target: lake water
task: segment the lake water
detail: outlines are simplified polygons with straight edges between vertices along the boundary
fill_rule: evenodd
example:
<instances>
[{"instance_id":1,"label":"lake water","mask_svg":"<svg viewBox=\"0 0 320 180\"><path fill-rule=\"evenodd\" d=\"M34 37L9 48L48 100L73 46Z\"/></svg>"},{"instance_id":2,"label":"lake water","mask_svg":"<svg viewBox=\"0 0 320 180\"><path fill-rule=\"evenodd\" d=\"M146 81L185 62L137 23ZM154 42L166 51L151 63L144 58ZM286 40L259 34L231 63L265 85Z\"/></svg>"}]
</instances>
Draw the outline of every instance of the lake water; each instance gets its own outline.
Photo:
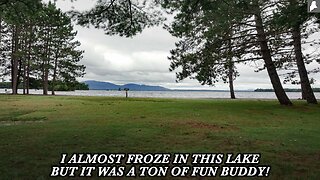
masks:
<instances>
[{"instance_id":1,"label":"lake water","mask_svg":"<svg viewBox=\"0 0 320 180\"><path fill-rule=\"evenodd\" d=\"M230 98L230 93L228 92L201 91L128 91L129 97L153 98L188 98L195 99L216 98ZM118 97L125 97L125 91L116 91L94 90L90 90L88 91L77 91L65 92L57 91L55 95L81 96L97 96ZM236 97L242 99L240 98L247 99L276 99L274 92L236 92ZM301 98L301 93L297 92L288 92L287 94L290 99L297 99ZM30 94L42 94L42 90L30 90ZM317 99L320 99L320 93L315 93ZM0 89L0 93L2 94L6 93L4 89ZM8 90L7 93L11 93L11 90ZM22 94L22 89L18 92Z\"/></svg>"}]
</instances>

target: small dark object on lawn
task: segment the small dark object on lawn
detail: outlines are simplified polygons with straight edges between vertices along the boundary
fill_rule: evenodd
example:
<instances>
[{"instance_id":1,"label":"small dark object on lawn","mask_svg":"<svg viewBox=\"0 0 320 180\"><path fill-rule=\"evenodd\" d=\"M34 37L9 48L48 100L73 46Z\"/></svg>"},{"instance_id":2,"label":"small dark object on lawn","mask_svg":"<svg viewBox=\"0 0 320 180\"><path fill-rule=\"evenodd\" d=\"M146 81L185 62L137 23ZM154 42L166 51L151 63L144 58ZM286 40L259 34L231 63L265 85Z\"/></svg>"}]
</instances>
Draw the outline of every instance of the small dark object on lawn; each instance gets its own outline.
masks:
<instances>
[{"instance_id":1,"label":"small dark object on lawn","mask_svg":"<svg viewBox=\"0 0 320 180\"><path fill-rule=\"evenodd\" d=\"M129 88L124 88L124 89L126 92L126 98L128 98L128 94Z\"/></svg>"}]
</instances>

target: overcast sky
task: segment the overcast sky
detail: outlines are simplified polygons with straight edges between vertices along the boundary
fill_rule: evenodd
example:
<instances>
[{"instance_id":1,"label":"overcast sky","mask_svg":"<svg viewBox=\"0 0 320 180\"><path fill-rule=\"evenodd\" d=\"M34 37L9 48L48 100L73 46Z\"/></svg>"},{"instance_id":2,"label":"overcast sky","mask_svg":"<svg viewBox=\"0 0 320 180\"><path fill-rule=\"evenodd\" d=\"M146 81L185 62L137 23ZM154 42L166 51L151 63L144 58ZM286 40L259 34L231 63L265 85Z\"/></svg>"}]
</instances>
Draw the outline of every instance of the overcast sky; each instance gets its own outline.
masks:
<instances>
[{"instance_id":1,"label":"overcast sky","mask_svg":"<svg viewBox=\"0 0 320 180\"><path fill-rule=\"evenodd\" d=\"M181 89L228 89L228 84L219 83L214 87L204 86L200 85L196 80L191 80L187 79L178 83L175 82L175 73L168 70L171 62L166 58L170 55L169 51L175 47L176 38L172 37L162 26L145 29L143 33L131 38L127 38L115 36L108 36L104 34L103 30L99 30L92 28L89 29L78 26L74 26L78 33L77 38L81 43L81 49L85 50L84 57L81 63L86 66L86 76L79 81L88 80L96 80L110 82L120 84L132 83L163 86L168 88ZM237 65L240 75L235 82L235 90L241 90L263 88L272 88L266 70L255 74L256 64L252 63L248 65ZM58 0L56 5L64 11L71 10L72 5L77 10L84 10L93 6L96 0L78 0L72 3L71 0ZM313 87L320 87L320 78L313 76L318 80ZM287 88L299 88L299 86L283 85ZM320 66L316 64L311 66ZM50 0L43 0L47 2Z\"/></svg>"}]
</instances>

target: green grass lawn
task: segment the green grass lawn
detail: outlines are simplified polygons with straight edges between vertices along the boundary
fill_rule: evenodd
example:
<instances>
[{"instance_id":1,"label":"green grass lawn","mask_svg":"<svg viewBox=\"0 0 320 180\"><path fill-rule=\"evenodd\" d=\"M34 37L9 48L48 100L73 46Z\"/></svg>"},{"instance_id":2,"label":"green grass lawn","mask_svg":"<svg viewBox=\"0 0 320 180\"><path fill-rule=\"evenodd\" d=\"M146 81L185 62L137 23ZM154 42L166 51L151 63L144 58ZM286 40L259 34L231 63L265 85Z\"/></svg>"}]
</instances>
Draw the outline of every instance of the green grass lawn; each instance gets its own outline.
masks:
<instances>
[{"instance_id":1,"label":"green grass lawn","mask_svg":"<svg viewBox=\"0 0 320 180\"><path fill-rule=\"evenodd\" d=\"M103 97L80 97L58 96L57 97L0 95L0 179L48 179L50 174L52 165L59 165L60 153L149 153L154 152L163 153L261 153L261 164L271 166L270 179L320 179L320 105L308 105L303 102L294 102L294 106L290 107L282 106L275 101L245 100L191 100L131 98L127 99Z\"/></svg>"}]
</instances>

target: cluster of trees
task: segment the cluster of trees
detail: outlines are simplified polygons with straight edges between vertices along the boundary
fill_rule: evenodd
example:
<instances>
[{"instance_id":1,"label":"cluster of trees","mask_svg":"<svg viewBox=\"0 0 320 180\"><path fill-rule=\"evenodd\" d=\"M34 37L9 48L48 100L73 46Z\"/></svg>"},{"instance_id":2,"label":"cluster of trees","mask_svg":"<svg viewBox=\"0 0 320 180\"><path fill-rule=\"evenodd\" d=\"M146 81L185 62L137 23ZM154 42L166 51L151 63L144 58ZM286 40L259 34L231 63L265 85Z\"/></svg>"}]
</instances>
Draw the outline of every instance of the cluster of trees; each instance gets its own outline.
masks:
<instances>
[{"instance_id":1,"label":"cluster of trees","mask_svg":"<svg viewBox=\"0 0 320 180\"><path fill-rule=\"evenodd\" d=\"M60 90L63 84L64 89L72 89L76 84L76 78L84 76L85 67L78 64L82 57L83 51L79 50L80 42L75 40L76 33L73 28L70 17L59 9L52 3L45 4L38 0L6 0L0 2L0 76L3 80L10 79L11 83L12 93L17 95L19 86L23 88L23 94L29 94L30 85L36 86L37 82L41 82L40 86L43 88L43 94L47 95L49 90L52 90L52 94L55 95L55 90Z\"/></svg>"},{"instance_id":2,"label":"cluster of trees","mask_svg":"<svg viewBox=\"0 0 320 180\"><path fill-rule=\"evenodd\" d=\"M272 1L254 0L245 0L217 1L208 0L196 1L181 1L178 0L165 2L165 6L177 13L174 21L168 28L172 35L182 38L176 45L176 49L171 51L171 70L182 69L177 75L178 80L188 77L193 77L202 83L212 85L220 79L230 83L230 91L233 91L233 81L236 76L235 64L262 60L264 63L260 70L266 69L270 78L275 93L280 103L284 105L291 105L292 103L288 97L283 87L277 70L282 69L288 70L286 81L289 81L298 74L300 78L301 87L304 99L309 103L316 104L317 102L311 86L305 64L317 60L314 56L308 55L304 55L302 51L302 44L305 43L317 44L319 42L305 42L309 35L315 32L316 27L310 27L317 23L317 18L312 14L308 14L307 9L307 2L298 0L278 0ZM289 70L296 66L296 70ZM312 72L318 72L315 68ZM234 99L234 93L231 94Z\"/></svg>"},{"instance_id":3,"label":"cluster of trees","mask_svg":"<svg viewBox=\"0 0 320 180\"><path fill-rule=\"evenodd\" d=\"M301 83L302 97L309 103L316 104L317 102L310 84L309 73L316 73L320 69L307 70L304 64L319 60L316 55L303 54L302 48L303 44L315 45L320 43L315 41L307 42L308 37L318 30L318 18L316 14L307 13L308 5L306 0L219 0L157 0L149 1L127 0L120 1L108 0L102 0L97 3L95 7L88 11L82 12L73 12L73 16L81 26L93 25L97 28L103 28L107 34L116 34L130 36L142 31L146 27L157 24L163 20L159 17L160 13L155 10L150 10L150 4L160 6L167 12L174 15L174 21L166 27L173 36L179 37L180 41L176 43L176 48L171 51L171 64L170 71L177 71L177 81L190 77L196 79L203 84L213 85L220 80L230 84L231 97L235 99L233 84L234 79L239 75L236 69L236 63L246 63L254 61L263 61L263 66L257 70L267 70L272 86L280 104L287 105L292 104L285 91L277 70L287 70L284 82ZM295 79L299 75L299 80Z\"/></svg>"}]
</instances>

